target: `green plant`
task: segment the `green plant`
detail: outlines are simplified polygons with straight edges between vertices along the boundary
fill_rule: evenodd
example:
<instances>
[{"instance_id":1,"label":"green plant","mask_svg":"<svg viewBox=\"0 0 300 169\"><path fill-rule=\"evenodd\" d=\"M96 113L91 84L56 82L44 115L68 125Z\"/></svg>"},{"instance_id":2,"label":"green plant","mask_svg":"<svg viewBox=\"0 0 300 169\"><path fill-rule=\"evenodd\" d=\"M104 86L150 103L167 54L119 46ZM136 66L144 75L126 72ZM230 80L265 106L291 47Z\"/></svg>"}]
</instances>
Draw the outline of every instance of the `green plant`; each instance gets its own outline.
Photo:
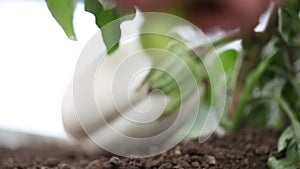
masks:
<instances>
[{"instance_id":1,"label":"green plant","mask_svg":"<svg viewBox=\"0 0 300 169\"><path fill-rule=\"evenodd\" d=\"M300 0L283 0L274 5L265 30L261 32L252 32L248 34L243 34L239 32L231 34L213 42L214 47L218 48L222 46L237 40L241 40L242 48L239 52L233 49L227 50L220 54L220 58L224 68L228 82L228 88L230 100L225 114L220 125L229 130L235 131L241 128L254 126L263 128L270 127L277 130L284 130L278 141L278 148L276 152L271 153L268 162L268 166L273 169L291 169L300 167L300 16ZM105 24L126 15L107 2L109 1L85 0L85 10L92 13L96 16L96 23L101 30L108 53L113 52L119 46L114 44L119 41L121 32L119 26L123 19L113 25L108 29L103 28ZM73 13L76 1L74 0L46 0L48 6L54 17L62 27L70 39L75 39L75 33L72 25ZM180 100L176 99L176 95L178 95L178 88L172 78L161 72L152 70L148 75L143 84L148 83L152 89L160 89L174 98L174 101L169 104L164 114L167 115L175 110L179 107ZM202 76L203 72L200 61L191 56L190 50L177 44L176 48L170 47L166 49L179 54L191 69L198 83L206 82L206 76ZM209 105L211 97L207 93L204 97ZM172 62L168 58L162 62ZM201 46L193 50L198 50L204 48ZM209 85L205 85L208 92L209 93ZM204 56L206 51L211 49L205 49ZM190 91L184 96L187 97ZM241 65L237 67L237 62Z\"/></svg>"},{"instance_id":2,"label":"green plant","mask_svg":"<svg viewBox=\"0 0 300 169\"><path fill-rule=\"evenodd\" d=\"M92 13L95 17L95 21L97 25L102 31L103 40L107 48L107 53L111 53L118 48L119 42L121 35L120 25L123 21L132 19L134 15L127 16L129 13L124 12L115 8L114 5L109 2L111 1L99 0L85 0L84 3L86 11ZM46 0L47 5L53 16L63 29L67 36L72 40L76 40L76 37L73 26L73 16L74 10L76 6L76 0ZM131 12L129 12L134 14L135 11L133 7ZM116 21L112 24L107 24L112 22L112 21ZM103 3L98 2L102 1Z\"/></svg>"}]
</instances>

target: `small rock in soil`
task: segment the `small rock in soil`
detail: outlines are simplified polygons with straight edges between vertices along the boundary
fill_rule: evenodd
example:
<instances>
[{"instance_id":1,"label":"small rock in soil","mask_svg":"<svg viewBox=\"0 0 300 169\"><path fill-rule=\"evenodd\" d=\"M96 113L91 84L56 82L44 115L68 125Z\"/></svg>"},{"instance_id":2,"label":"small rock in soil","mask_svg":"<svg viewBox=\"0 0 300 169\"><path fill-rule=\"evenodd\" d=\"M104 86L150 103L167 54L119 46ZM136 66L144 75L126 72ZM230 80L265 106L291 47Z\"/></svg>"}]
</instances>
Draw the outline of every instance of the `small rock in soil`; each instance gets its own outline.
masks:
<instances>
[{"instance_id":1,"label":"small rock in soil","mask_svg":"<svg viewBox=\"0 0 300 169\"><path fill-rule=\"evenodd\" d=\"M209 156L207 156L208 162L208 164L212 165L216 165L216 160L214 156L207 155Z\"/></svg>"}]
</instances>

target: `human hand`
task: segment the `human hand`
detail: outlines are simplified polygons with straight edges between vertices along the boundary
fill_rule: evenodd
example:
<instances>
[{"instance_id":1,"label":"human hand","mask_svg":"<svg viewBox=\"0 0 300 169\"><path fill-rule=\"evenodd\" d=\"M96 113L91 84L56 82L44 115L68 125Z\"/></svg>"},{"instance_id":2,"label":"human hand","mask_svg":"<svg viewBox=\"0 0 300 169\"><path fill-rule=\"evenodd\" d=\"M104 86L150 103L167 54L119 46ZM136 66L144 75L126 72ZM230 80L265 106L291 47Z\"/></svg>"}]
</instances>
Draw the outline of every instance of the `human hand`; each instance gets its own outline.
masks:
<instances>
[{"instance_id":1,"label":"human hand","mask_svg":"<svg viewBox=\"0 0 300 169\"><path fill-rule=\"evenodd\" d=\"M251 32L259 22L259 18L263 12L267 9L270 3L270 0L207 0L144 0L117 0L118 7L125 9L125 10L131 8L133 4L143 11L152 12L156 11L161 12L176 11L176 10L185 12L180 12L179 16L184 18L188 20L205 31L210 31L217 27L219 27L225 30L231 30L239 27L241 31L245 33ZM174 12L176 13L171 13L177 15L178 13Z\"/></svg>"}]
</instances>

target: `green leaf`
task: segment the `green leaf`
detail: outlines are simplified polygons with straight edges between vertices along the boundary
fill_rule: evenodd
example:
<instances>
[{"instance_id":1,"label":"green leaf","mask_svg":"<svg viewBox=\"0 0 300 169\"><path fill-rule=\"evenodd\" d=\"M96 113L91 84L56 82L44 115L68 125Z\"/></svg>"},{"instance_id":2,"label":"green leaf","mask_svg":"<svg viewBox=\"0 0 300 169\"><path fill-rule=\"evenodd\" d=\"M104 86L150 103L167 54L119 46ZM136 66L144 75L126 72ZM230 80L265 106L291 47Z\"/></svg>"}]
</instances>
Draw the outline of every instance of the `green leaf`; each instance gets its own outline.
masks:
<instances>
[{"instance_id":1,"label":"green leaf","mask_svg":"<svg viewBox=\"0 0 300 169\"><path fill-rule=\"evenodd\" d=\"M300 124L296 116L296 114L291 108L287 102L282 98L280 96L272 95L273 94L269 95L276 101L278 102L278 103L285 112L289 118L291 122L291 124L293 128L295 140L296 140L299 145L300 143L300 132L299 134L300 128Z\"/></svg>"},{"instance_id":2,"label":"green leaf","mask_svg":"<svg viewBox=\"0 0 300 169\"><path fill-rule=\"evenodd\" d=\"M288 158L283 160L279 160L272 156L272 158L271 156L268 160L268 165L270 169L295 169L298 168L294 165L292 164L288 164L290 163Z\"/></svg>"},{"instance_id":3,"label":"green leaf","mask_svg":"<svg viewBox=\"0 0 300 169\"><path fill-rule=\"evenodd\" d=\"M126 13L123 13L114 8L115 9L108 9L106 10L102 4L97 0L85 0L85 10L88 12L92 13L95 17L97 26L101 29L102 37L107 49L108 54L110 54L113 52L118 48L120 39L121 37L121 33L120 24L124 21L133 19L134 15L128 15L128 17Z\"/></svg>"},{"instance_id":4,"label":"green leaf","mask_svg":"<svg viewBox=\"0 0 300 169\"><path fill-rule=\"evenodd\" d=\"M165 49L167 45L171 41L172 41L173 37L167 36L172 28L179 24L177 18L173 18L167 15L158 15L154 14L148 15L147 14L143 17L145 17L145 19L141 28L141 30L142 34L140 35L141 43L144 49L154 48L159 49Z\"/></svg>"},{"instance_id":5,"label":"green leaf","mask_svg":"<svg viewBox=\"0 0 300 169\"><path fill-rule=\"evenodd\" d=\"M294 132L292 127L290 125L289 127L285 129L283 133L281 135L278 141L278 152L280 152L284 150L284 148L285 150L288 144L288 140L289 142L293 137Z\"/></svg>"},{"instance_id":6,"label":"green leaf","mask_svg":"<svg viewBox=\"0 0 300 169\"><path fill-rule=\"evenodd\" d=\"M260 128L266 127L269 120L270 106L268 101L264 100L261 100L257 101L246 106L249 107L249 112L245 113L246 114L243 118L244 123L241 125L244 127L255 127L253 126Z\"/></svg>"},{"instance_id":7,"label":"green leaf","mask_svg":"<svg viewBox=\"0 0 300 169\"><path fill-rule=\"evenodd\" d=\"M300 167L300 152L299 145L295 143L297 142L291 141L286 149L286 151L276 153L272 153L268 160L268 166L272 169L295 169L299 167ZM281 157L277 157L278 155L283 156Z\"/></svg>"},{"instance_id":8,"label":"green leaf","mask_svg":"<svg viewBox=\"0 0 300 169\"><path fill-rule=\"evenodd\" d=\"M232 49L228 49L228 50L223 51L219 56L221 62L226 75L227 83L230 84L233 73L236 63L238 56L238 52L236 50Z\"/></svg>"},{"instance_id":9,"label":"green leaf","mask_svg":"<svg viewBox=\"0 0 300 169\"><path fill-rule=\"evenodd\" d=\"M300 24L299 12L300 10L300 1L298 0L287 0L283 3L282 3L280 7L278 17L279 15L279 31L286 42L291 43L295 40L296 36L300 33L300 28L299 30Z\"/></svg>"},{"instance_id":10,"label":"green leaf","mask_svg":"<svg viewBox=\"0 0 300 169\"><path fill-rule=\"evenodd\" d=\"M104 6L102 7L106 10L109 10L115 8L116 6L116 1L112 0L97 0Z\"/></svg>"},{"instance_id":11,"label":"green leaf","mask_svg":"<svg viewBox=\"0 0 300 169\"><path fill-rule=\"evenodd\" d=\"M73 40L76 40L76 37L73 26L73 17L74 9L76 4L76 0L46 0L47 5L52 15L60 25L61 26L68 37Z\"/></svg>"},{"instance_id":12,"label":"green leaf","mask_svg":"<svg viewBox=\"0 0 300 169\"><path fill-rule=\"evenodd\" d=\"M233 49L228 49L230 50L227 50L223 52L219 55L221 62L223 66L223 68L226 73L228 72L232 72L233 69L236 62L237 56L238 56L238 52L237 51Z\"/></svg>"},{"instance_id":13,"label":"green leaf","mask_svg":"<svg viewBox=\"0 0 300 169\"><path fill-rule=\"evenodd\" d=\"M272 157L269 157L268 162L268 167L271 169L290 169L288 168L286 168L281 164L279 160L277 160L274 156L270 156ZM289 168L291 169L293 169L293 168Z\"/></svg>"}]
</instances>

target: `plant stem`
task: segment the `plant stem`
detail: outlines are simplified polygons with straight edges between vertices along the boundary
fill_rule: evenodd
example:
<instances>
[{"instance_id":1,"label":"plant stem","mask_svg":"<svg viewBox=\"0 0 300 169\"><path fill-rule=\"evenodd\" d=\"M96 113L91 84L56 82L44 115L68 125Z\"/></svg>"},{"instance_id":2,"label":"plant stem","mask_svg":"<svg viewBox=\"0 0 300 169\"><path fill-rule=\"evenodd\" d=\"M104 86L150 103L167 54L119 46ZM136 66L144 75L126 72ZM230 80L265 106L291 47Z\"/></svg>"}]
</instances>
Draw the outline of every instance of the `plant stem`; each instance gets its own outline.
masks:
<instances>
[{"instance_id":1,"label":"plant stem","mask_svg":"<svg viewBox=\"0 0 300 169\"><path fill-rule=\"evenodd\" d=\"M284 99L279 96L273 94L269 94L267 97L274 99L286 113L290 120L294 130L295 136L298 142L300 141L300 135L299 131L298 131L300 127L300 123L298 121L296 116L294 115L297 113L294 113L288 104Z\"/></svg>"},{"instance_id":2,"label":"plant stem","mask_svg":"<svg viewBox=\"0 0 300 169\"><path fill-rule=\"evenodd\" d=\"M218 39L208 43L211 43L207 45L200 45L194 48L193 51L198 54L204 54L202 53L206 54L206 53L211 50L211 44L214 47L218 47L240 39L242 39L243 35L241 32L238 31L230 33L229 34L223 37Z\"/></svg>"},{"instance_id":3,"label":"plant stem","mask_svg":"<svg viewBox=\"0 0 300 169\"><path fill-rule=\"evenodd\" d=\"M227 35L222 38L219 39L212 42L212 45L215 47L217 47L221 45L228 44L230 42L232 42L236 40L241 39L243 38L243 34L242 33L238 31L239 32L234 32Z\"/></svg>"},{"instance_id":4,"label":"plant stem","mask_svg":"<svg viewBox=\"0 0 300 169\"><path fill-rule=\"evenodd\" d=\"M242 116L244 112L244 109L246 105L250 99L251 95L251 93L257 82L265 70L269 63L272 57L268 57L259 64L258 68L257 68L251 73L250 74L246 80L246 82L241 94L239 96L239 105L238 103L235 113L234 111L234 116L233 121L232 130L237 130L239 127L241 122ZM238 92L240 92L239 90ZM234 106L236 106L235 104Z\"/></svg>"},{"instance_id":5,"label":"plant stem","mask_svg":"<svg viewBox=\"0 0 300 169\"><path fill-rule=\"evenodd\" d=\"M248 103L252 91L260 77L266 68L268 64L271 57L269 57L261 62L261 52L264 46L269 42L277 28L277 20L278 16L277 12L278 10L277 5L273 8L265 30L262 32L253 32L247 36L243 38L243 49L245 50L246 54L241 67L240 73L239 73L237 82L236 89L233 94L232 101L229 107L229 114L233 119L232 130L236 130L239 128L246 104ZM254 67L260 62L257 69Z\"/></svg>"}]
</instances>

